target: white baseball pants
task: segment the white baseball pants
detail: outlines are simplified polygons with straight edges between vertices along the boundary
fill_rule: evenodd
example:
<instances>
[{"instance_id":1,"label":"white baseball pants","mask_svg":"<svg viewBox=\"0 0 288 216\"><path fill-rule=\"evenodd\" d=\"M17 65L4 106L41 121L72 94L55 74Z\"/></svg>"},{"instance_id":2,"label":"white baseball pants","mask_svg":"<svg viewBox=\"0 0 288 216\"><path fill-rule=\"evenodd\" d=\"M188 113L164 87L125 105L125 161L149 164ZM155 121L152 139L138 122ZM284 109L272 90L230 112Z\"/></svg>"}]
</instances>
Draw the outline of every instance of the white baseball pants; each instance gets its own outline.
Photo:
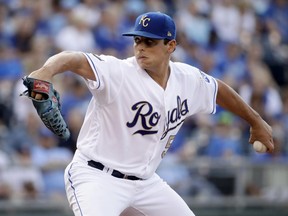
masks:
<instances>
[{"instance_id":1,"label":"white baseball pants","mask_svg":"<svg viewBox=\"0 0 288 216\"><path fill-rule=\"evenodd\" d=\"M76 161L72 161L67 167L65 171L65 182L68 201L75 215L76 216L161 216L195 216L183 199L165 182L156 174L146 180L130 180L117 178L109 174L95 168L88 166L87 163Z\"/></svg>"}]
</instances>

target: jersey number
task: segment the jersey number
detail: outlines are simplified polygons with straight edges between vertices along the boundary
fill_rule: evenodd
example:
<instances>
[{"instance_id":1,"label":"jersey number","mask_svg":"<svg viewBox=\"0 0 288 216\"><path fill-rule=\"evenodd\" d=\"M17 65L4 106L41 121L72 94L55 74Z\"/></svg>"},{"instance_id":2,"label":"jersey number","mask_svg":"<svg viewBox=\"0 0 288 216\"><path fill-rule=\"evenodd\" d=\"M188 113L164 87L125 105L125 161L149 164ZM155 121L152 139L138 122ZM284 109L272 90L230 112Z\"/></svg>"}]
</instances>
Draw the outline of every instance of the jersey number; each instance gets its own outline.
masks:
<instances>
[{"instance_id":1,"label":"jersey number","mask_svg":"<svg viewBox=\"0 0 288 216\"><path fill-rule=\"evenodd\" d=\"M170 148L175 137L175 135L171 135L168 139L167 144L166 142L165 148L161 155L161 158L163 158L166 154L169 149Z\"/></svg>"}]
</instances>

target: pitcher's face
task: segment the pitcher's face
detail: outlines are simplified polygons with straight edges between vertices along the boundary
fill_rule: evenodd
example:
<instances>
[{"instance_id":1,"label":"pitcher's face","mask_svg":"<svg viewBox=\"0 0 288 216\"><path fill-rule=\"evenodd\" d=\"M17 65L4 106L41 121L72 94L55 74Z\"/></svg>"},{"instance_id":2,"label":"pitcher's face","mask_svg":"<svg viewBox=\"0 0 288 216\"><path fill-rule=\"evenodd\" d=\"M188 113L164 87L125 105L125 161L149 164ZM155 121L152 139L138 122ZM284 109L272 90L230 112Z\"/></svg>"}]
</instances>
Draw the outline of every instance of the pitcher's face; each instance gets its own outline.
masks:
<instances>
[{"instance_id":1,"label":"pitcher's face","mask_svg":"<svg viewBox=\"0 0 288 216\"><path fill-rule=\"evenodd\" d=\"M164 62L168 62L166 61L170 58L171 50L171 46L169 41L166 45L164 42L164 40L160 40L148 38L147 37L135 36L134 39L134 52L137 62L143 70L152 70L156 68Z\"/></svg>"}]
</instances>

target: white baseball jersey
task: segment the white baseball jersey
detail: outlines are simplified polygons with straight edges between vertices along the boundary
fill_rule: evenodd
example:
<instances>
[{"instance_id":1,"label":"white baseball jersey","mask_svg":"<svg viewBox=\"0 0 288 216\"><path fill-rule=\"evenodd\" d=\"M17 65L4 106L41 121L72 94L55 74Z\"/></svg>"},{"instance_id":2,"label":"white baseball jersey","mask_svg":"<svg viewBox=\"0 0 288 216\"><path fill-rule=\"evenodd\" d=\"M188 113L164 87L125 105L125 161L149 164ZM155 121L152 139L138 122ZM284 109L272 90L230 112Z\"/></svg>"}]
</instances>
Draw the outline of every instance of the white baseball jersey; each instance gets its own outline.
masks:
<instances>
[{"instance_id":1,"label":"white baseball jersey","mask_svg":"<svg viewBox=\"0 0 288 216\"><path fill-rule=\"evenodd\" d=\"M87 85L93 96L89 105L83 125L78 138L76 157L80 155L87 157L88 159L100 162L106 166L117 170L128 175L134 175L138 177L146 179L152 176L167 151L171 145L176 134L187 117L197 113L214 113L216 108L217 83L215 79L205 74L198 69L189 65L170 61L169 65L171 70L170 76L165 90L154 81L137 63L135 57L121 60L111 56L102 55L98 56L90 53L84 53L89 63L95 74L97 81L86 80Z\"/></svg>"}]
</instances>

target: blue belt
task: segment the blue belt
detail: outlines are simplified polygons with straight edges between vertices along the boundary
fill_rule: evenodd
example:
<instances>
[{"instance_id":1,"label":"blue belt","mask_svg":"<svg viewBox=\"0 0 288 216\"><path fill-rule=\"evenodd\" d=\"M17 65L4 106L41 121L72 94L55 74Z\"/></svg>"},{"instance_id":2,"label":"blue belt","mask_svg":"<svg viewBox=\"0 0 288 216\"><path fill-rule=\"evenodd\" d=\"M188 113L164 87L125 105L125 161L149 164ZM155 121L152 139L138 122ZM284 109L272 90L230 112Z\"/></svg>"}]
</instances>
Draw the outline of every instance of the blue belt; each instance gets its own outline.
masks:
<instances>
[{"instance_id":1,"label":"blue belt","mask_svg":"<svg viewBox=\"0 0 288 216\"><path fill-rule=\"evenodd\" d=\"M111 174L113 176L117 178L132 180L144 180L135 176L127 175L126 175L117 170L114 170L114 168ZM105 167L102 163L91 160L89 162L88 160L88 165L92 167L100 170L103 171Z\"/></svg>"}]
</instances>

